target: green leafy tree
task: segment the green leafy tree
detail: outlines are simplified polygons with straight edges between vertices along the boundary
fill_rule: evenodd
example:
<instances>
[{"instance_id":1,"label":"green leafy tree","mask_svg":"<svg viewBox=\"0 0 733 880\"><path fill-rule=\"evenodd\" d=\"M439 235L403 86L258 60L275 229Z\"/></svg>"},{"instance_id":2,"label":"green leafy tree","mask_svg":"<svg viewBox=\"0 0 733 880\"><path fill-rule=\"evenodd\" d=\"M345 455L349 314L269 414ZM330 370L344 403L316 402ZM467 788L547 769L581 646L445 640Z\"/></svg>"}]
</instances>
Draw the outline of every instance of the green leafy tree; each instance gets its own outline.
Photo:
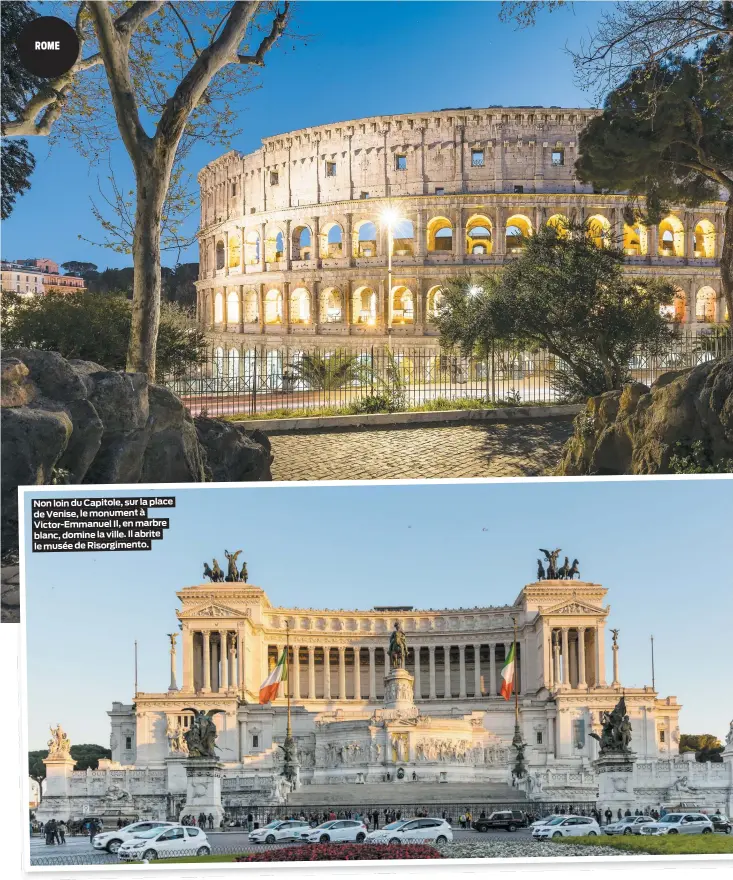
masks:
<instances>
[{"instance_id":1,"label":"green leafy tree","mask_svg":"<svg viewBox=\"0 0 733 880\"><path fill-rule=\"evenodd\" d=\"M722 754L724 747L718 738L713 735L709 734L694 735L690 734L683 734L680 736L679 749L680 754L694 751L698 762L713 762L718 763L722 762Z\"/></svg>"},{"instance_id":2,"label":"green leafy tree","mask_svg":"<svg viewBox=\"0 0 733 880\"><path fill-rule=\"evenodd\" d=\"M576 165L577 177L600 190L629 191L631 199L627 208L627 220L659 223L671 202L694 205L721 198L722 190L726 190L725 230L718 230L722 286L729 318L733 318L733 49L722 51L717 40L692 59L677 57L633 72L626 82L607 96L602 115L591 121L579 138L580 155ZM646 198L644 210L633 200L640 195Z\"/></svg>"},{"instance_id":3,"label":"green leafy tree","mask_svg":"<svg viewBox=\"0 0 733 880\"><path fill-rule=\"evenodd\" d=\"M623 273L624 253L614 246L598 247L595 241L596 231L587 225L571 222L561 228L544 226L524 241L523 252L499 273L454 279L444 286L444 305L435 318L444 347L458 346L466 354L477 352L484 356L492 347L504 345L546 350L564 364L554 373L553 382L563 399L576 400L622 387L630 379L629 365L636 348L643 345L648 351L663 350L675 333L660 315L660 307L673 301L673 287L665 281L632 279Z\"/></svg>"},{"instance_id":4,"label":"green leafy tree","mask_svg":"<svg viewBox=\"0 0 733 880\"><path fill-rule=\"evenodd\" d=\"M27 347L56 351L65 357L89 360L113 370L125 369L127 345L132 317L132 303L122 294L101 294L88 291L72 292L53 291L43 296L23 296L13 293L4 293L2 299L2 330L4 348ZM174 304L164 303L162 307L159 337L159 365L162 373L178 375L191 365L201 363L206 353L206 338L187 312Z\"/></svg>"}]
</instances>

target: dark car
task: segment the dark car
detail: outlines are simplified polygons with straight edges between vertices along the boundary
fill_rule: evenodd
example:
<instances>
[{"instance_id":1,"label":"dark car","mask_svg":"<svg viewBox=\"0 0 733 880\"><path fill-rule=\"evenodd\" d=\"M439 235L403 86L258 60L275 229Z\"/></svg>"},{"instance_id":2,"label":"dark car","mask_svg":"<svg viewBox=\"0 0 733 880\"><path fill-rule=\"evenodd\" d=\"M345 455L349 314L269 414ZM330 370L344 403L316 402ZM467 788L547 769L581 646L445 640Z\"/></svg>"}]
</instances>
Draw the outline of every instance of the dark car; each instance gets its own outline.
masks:
<instances>
[{"instance_id":1,"label":"dark car","mask_svg":"<svg viewBox=\"0 0 733 880\"><path fill-rule=\"evenodd\" d=\"M713 830L717 832L721 832L730 834L732 827L730 819L720 814L707 816L713 824Z\"/></svg>"},{"instance_id":2,"label":"dark car","mask_svg":"<svg viewBox=\"0 0 733 880\"><path fill-rule=\"evenodd\" d=\"M525 814L519 811L514 811L507 810L493 812L486 818L479 818L472 823L472 827L479 832L485 832L491 829L501 829L513 832L519 828L527 826L527 819Z\"/></svg>"}]
</instances>

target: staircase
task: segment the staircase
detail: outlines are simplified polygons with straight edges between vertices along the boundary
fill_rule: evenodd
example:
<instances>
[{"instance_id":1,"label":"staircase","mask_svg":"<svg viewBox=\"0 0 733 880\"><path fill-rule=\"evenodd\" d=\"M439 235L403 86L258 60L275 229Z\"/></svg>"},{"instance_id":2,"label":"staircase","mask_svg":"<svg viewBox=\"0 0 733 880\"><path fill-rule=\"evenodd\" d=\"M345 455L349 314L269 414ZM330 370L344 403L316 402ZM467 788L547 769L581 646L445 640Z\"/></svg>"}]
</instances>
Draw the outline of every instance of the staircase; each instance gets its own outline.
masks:
<instances>
[{"instance_id":1,"label":"staircase","mask_svg":"<svg viewBox=\"0 0 733 880\"><path fill-rule=\"evenodd\" d=\"M526 801L526 793L507 784L495 783L451 783L396 781L364 784L349 783L325 785L306 785L289 794L287 801L287 806L310 806L314 807L347 806L357 808L375 805L413 805L418 806L459 804L506 804Z\"/></svg>"}]
</instances>

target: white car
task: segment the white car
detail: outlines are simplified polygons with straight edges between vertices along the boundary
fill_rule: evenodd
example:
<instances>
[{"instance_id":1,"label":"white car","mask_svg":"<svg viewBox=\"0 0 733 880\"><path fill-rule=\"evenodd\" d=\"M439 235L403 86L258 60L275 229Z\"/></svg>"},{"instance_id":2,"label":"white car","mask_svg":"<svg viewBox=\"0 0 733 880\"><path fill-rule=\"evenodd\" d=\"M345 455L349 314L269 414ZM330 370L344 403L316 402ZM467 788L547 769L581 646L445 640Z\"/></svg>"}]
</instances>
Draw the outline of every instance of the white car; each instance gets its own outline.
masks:
<instances>
[{"instance_id":1,"label":"white car","mask_svg":"<svg viewBox=\"0 0 733 880\"><path fill-rule=\"evenodd\" d=\"M668 813L657 821L642 826L641 835L689 834L704 834L713 832L714 826L708 817L702 814L692 813Z\"/></svg>"},{"instance_id":2,"label":"white car","mask_svg":"<svg viewBox=\"0 0 733 880\"><path fill-rule=\"evenodd\" d=\"M211 846L204 831L196 826L185 826L177 824L170 827L153 829L139 834L125 842L119 848L117 854L119 859L123 861L145 860L150 861L163 858L173 858L181 856L203 856L211 854Z\"/></svg>"},{"instance_id":3,"label":"white car","mask_svg":"<svg viewBox=\"0 0 733 880\"><path fill-rule=\"evenodd\" d=\"M535 821L530 824L530 829L548 824L551 821L556 818L560 818L560 814L552 814L545 817L539 819Z\"/></svg>"},{"instance_id":4,"label":"white car","mask_svg":"<svg viewBox=\"0 0 733 880\"><path fill-rule=\"evenodd\" d=\"M172 827L178 824L174 822L158 821L144 821L130 824L120 829L116 829L112 831L99 833L92 838L92 847L97 850L105 850L110 853L115 854L117 853L121 845L135 835L141 833L151 831L156 828L161 829L165 827Z\"/></svg>"},{"instance_id":5,"label":"white car","mask_svg":"<svg viewBox=\"0 0 733 880\"><path fill-rule=\"evenodd\" d=\"M309 827L301 832L300 840L308 842L318 842L322 843L333 842L363 842L367 836L367 828L363 821L342 819L343 820L330 820L314 828Z\"/></svg>"},{"instance_id":6,"label":"white car","mask_svg":"<svg viewBox=\"0 0 733 880\"><path fill-rule=\"evenodd\" d=\"M399 844L405 842L418 842L433 841L440 844L449 842L453 840L453 830L447 821L439 818L414 818L396 821L369 833L366 838L368 842Z\"/></svg>"},{"instance_id":7,"label":"white car","mask_svg":"<svg viewBox=\"0 0 733 880\"><path fill-rule=\"evenodd\" d=\"M560 816L553 819L548 823L537 827L532 830L532 839L541 840L560 837L583 836L596 836L600 835L600 829L595 819L589 817L569 815L571 816Z\"/></svg>"},{"instance_id":8,"label":"white car","mask_svg":"<svg viewBox=\"0 0 733 880\"><path fill-rule=\"evenodd\" d=\"M257 843L264 843L271 844L282 841L300 840L302 834L311 830L309 823L304 820L274 820L263 827L252 831L248 836L250 841Z\"/></svg>"},{"instance_id":9,"label":"white car","mask_svg":"<svg viewBox=\"0 0 733 880\"><path fill-rule=\"evenodd\" d=\"M610 835L620 835L641 834L641 827L645 824L654 823L654 819L649 816L627 816L616 822L610 823L603 827L603 833Z\"/></svg>"}]
</instances>

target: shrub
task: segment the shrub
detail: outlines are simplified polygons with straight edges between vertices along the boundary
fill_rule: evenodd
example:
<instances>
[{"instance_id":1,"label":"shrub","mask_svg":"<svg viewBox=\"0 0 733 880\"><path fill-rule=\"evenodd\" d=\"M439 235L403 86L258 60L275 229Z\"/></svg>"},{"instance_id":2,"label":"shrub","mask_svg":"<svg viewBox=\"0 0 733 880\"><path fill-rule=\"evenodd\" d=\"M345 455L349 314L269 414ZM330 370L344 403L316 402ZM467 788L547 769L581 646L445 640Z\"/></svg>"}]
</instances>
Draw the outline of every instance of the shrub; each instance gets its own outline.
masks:
<instances>
[{"instance_id":1,"label":"shrub","mask_svg":"<svg viewBox=\"0 0 733 880\"><path fill-rule=\"evenodd\" d=\"M432 846L423 844L403 845L381 844L339 844L327 843L268 850L239 856L235 861L240 862L267 862L328 861L383 860L426 859L440 859L444 856Z\"/></svg>"},{"instance_id":2,"label":"shrub","mask_svg":"<svg viewBox=\"0 0 733 880\"><path fill-rule=\"evenodd\" d=\"M362 414L385 413L396 411L391 397L387 394L371 394L363 397L353 403L350 408L353 414Z\"/></svg>"}]
</instances>

